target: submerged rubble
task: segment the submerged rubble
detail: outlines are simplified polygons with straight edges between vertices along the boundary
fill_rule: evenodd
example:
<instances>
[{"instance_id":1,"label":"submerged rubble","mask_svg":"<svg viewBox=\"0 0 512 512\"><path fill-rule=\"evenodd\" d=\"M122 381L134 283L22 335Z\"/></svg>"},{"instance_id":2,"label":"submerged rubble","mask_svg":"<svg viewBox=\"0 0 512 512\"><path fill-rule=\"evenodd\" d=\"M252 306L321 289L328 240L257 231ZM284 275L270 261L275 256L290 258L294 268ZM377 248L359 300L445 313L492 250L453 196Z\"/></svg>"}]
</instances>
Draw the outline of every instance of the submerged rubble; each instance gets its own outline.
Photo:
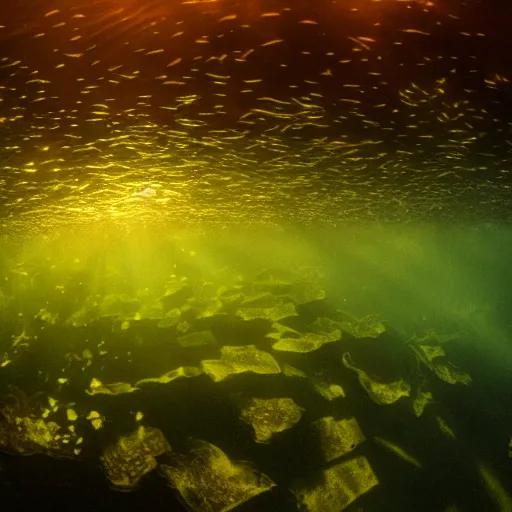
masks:
<instances>
[{"instance_id":1,"label":"submerged rubble","mask_svg":"<svg viewBox=\"0 0 512 512\"><path fill-rule=\"evenodd\" d=\"M196 377L202 374L202 372L199 368L193 367L181 367L177 369L166 373L157 378L150 378L142 379L136 383L136 387L138 388L143 385L148 384L166 384L173 381L184 377L187 378Z\"/></svg>"},{"instance_id":2,"label":"submerged rubble","mask_svg":"<svg viewBox=\"0 0 512 512\"><path fill-rule=\"evenodd\" d=\"M269 477L257 471L247 464L232 462L220 448L203 440L194 440L191 444L190 450L185 454L173 454L169 463L160 465L161 472L168 480L171 486L177 490L189 508L195 512L227 512L250 500L260 494L271 490L275 485Z\"/></svg>"},{"instance_id":3,"label":"submerged rubble","mask_svg":"<svg viewBox=\"0 0 512 512\"><path fill-rule=\"evenodd\" d=\"M343 353L343 365L357 373L358 379L361 385L365 390L373 401L378 404L387 405L391 404L404 397L408 397L410 394L410 385L403 380L396 381L389 383L381 383L371 378L366 372L355 365L349 352Z\"/></svg>"},{"instance_id":4,"label":"submerged rubble","mask_svg":"<svg viewBox=\"0 0 512 512\"><path fill-rule=\"evenodd\" d=\"M368 492L374 487L378 485L379 481L366 457L358 457L348 461L340 463L311 476L311 480L297 481L292 491L297 499L300 509L309 512L338 512L345 509L358 498Z\"/></svg>"},{"instance_id":5,"label":"submerged rubble","mask_svg":"<svg viewBox=\"0 0 512 512\"><path fill-rule=\"evenodd\" d=\"M272 345L272 349L278 351L305 353L315 351L327 343L331 343L340 340L341 336L341 331L337 330L330 334L305 333L296 338L280 337L279 341L278 341Z\"/></svg>"},{"instance_id":6,"label":"submerged rubble","mask_svg":"<svg viewBox=\"0 0 512 512\"><path fill-rule=\"evenodd\" d=\"M137 431L130 435L121 437L115 444L106 448L101 458L106 476L114 487L123 490L130 490L136 487L144 476L157 467L156 457L168 452L171 448L160 430L148 427L140 426Z\"/></svg>"},{"instance_id":7,"label":"submerged rubble","mask_svg":"<svg viewBox=\"0 0 512 512\"><path fill-rule=\"evenodd\" d=\"M297 509L310 512L338 512L369 492L388 476L374 473L372 461L394 455L421 471L425 467L411 446L380 431L379 405L408 404L403 418L400 406L394 406L400 426L414 429L431 421L442 434L455 441L455 433L438 412L439 385L459 383L470 385L471 377L453 366L444 349L453 338L441 337L431 330L422 338L404 341L375 316L356 317L332 308L326 299L321 274L308 268L301 273L265 271L252 278L224 273L214 279L192 278L172 274L161 293L148 289L127 293L112 275L110 284L117 292L105 288L104 296L92 290L64 312L58 302L36 309L33 318L26 314L13 323L14 342L6 347L0 374L21 367L34 349L54 354L55 364L34 373L48 393L42 395L43 406L37 406L20 391L6 393L0 405L0 451L21 455L40 454L77 459L99 451L103 472L113 489L129 491L144 485L144 477L157 468L189 510L200 512L228 511L263 494L273 503L273 487L289 488L296 501ZM249 462L233 462L230 451L264 464L264 473ZM9 310L9 299L3 294L3 309ZM57 351L55 341L60 335L64 341ZM295 460L283 470L288 458Z\"/></svg>"},{"instance_id":8,"label":"submerged rubble","mask_svg":"<svg viewBox=\"0 0 512 512\"><path fill-rule=\"evenodd\" d=\"M333 417L324 417L314 422L313 426L319 440L319 442L325 462L330 462L339 458L354 450L358 445L367 439L361 431L357 421L355 418L344 419L336 421Z\"/></svg>"},{"instance_id":9,"label":"submerged rubble","mask_svg":"<svg viewBox=\"0 0 512 512\"><path fill-rule=\"evenodd\" d=\"M282 372L278 364L271 354L258 349L252 345L243 347L227 346L221 348L221 360L205 360L201 361L202 370L216 382L223 380L232 375L248 372L260 374L276 374Z\"/></svg>"},{"instance_id":10,"label":"submerged rubble","mask_svg":"<svg viewBox=\"0 0 512 512\"><path fill-rule=\"evenodd\" d=\"M44 454L54 457L74 457L80 454L81 450L78 446L82 442L71 423L76 419L68 417L69 425L64 426L49 418L49 416L58 412L59 406L55 400L51 399L49 404L51 409L36 407L28 397L20 390L12 387L12 393L4 397L0 406L0 450L11 454L24 455Z\"/></svg>"},{"instance_id":11,"label":"submerged rubble","mask_svg":"<svg viewBox=\"0 0 512 512\"><path fill-rule=\"evenodd\" d=\"M428 343L423 343L424 339L414 343L410 343L409 346L414 352L421 363L422 363L440 379L450 384L462 384L467 385L471 383L472 379L470 375L458 369L448 361L445 351L442 344L448 342L445 340L440 340L432 331L427 338Z\"/></svg>"},{"instance_id":12,"label":"submerged rubble","mask_svg":"<svg viewBox=\"0 0 512 512\"><path fill-rule=\"evenodd\" d=\"M137 388L132 387L129 383L123 383L119 382L110 384L104 384L94 377L91 381L89 388L86 392L90 395L102 394L109 395L117 395L121 394L130 393L137 391Z\"/></svg>"},{"instance_id":13,"label":"submerged rubble","mask_svg":"<svg viewBox=\"0 0 512 512\"><path fill-rule=\"evenodd\" d=\"M253 427L256 442L261 443L268 443L278 433L290 429L301 419L302 413L302 409L296 405L292 399L288 398L283 398L263 399L253 398L249 402L241 411L241 419Z\"/></svg>"}]
</instances>

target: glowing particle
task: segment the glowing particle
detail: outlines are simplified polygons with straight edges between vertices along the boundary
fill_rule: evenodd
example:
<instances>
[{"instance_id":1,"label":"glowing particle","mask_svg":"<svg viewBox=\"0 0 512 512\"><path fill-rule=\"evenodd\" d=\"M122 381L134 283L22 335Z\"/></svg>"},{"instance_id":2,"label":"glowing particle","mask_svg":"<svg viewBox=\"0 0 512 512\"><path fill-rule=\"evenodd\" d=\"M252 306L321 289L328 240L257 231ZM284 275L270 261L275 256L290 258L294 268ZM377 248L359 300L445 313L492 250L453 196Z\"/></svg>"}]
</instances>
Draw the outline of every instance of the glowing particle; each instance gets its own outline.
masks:
<instances>
[{"instance_id":1,"label":"glowing particle","mask_svg":"<svg viewBox=\"0 0 512 512\"><path fill-rule=\"evenodd\" d=\"M183 60L181 59L183 58L179 57L177 58L167 65L167 67L171 67L178 64Z\"/></svg>"},{"instance_id":2,"label":"glowing particle","mask_svg":"<svg viewBox=\"0 0 512 512\"><path fill-rule=\"evenodd\" d=\"M407 33L413 33L423 35L430 35L430 33L426 32L416 29L403 29L400 31Z\"/></svg>"},{"instance_id":3,"label":"glowing particle","mask_svg":"<svg viewBox=\"0 0 512 512\"><path fill-rule=\"evenodd\" d=\"M262 44L261 46L264 47L274 45L282 42L285 40L275 39L277 40L272 40Z\"/></svg>"}]
</instances>

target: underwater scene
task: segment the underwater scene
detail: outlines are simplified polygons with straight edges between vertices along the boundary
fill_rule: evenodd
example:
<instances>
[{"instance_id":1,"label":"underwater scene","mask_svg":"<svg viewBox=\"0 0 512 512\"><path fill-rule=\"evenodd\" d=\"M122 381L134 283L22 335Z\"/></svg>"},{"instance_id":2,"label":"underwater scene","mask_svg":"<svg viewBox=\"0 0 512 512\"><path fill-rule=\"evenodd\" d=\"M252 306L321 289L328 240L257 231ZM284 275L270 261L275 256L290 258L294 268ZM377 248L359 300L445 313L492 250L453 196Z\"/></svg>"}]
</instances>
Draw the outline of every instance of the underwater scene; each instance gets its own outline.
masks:
<instances>
[{"instance_id":1,"label":"underwater scene","mask_svg":"<svg viewBox=\"0 0 512 512\"><path fill-rule=\"evenodd\" d=\"M511 3L492 0L11 0L0 5L0 501L4 510L271 512L512 512L512 66Z\"/></svg>"}]
</instances>

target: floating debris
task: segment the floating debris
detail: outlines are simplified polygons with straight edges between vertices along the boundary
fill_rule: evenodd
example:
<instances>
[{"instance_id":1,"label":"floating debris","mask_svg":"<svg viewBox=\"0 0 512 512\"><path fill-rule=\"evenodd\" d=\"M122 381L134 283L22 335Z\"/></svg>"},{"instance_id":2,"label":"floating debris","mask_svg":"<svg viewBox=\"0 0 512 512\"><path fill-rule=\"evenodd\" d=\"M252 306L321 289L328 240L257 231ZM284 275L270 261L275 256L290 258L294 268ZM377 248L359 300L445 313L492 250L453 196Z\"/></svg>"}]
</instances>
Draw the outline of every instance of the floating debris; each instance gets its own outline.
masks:
<instances>
[{"instance_id":1,"label":"floating debris","mask_svg":"<svg viewBox=\"0 0 512 512\"><path fill-rule=\"evenodd\" d=\"M477 467L487 491L493 502L497 507L500 512L512 512L512 497L491 469L486 464L478 463Z\"/></svg>"},{"instance_id":2,"label":"floating debris","mask_svg":"<svg viewBox=\"0 0 512 512\"><path fill-rule=\"evenodd\" d=\"M404 449L400 447L396 444L392 442L379 437L374 437L373 439L375 442L394 454L401 458L407 462L421 469L422 465L417 459L407 453Z\"/></svg>"},{"instance_id":3,"label":"floating debris","mask_svg":"<svg viewBox=\"0 0 512 512\"><path fill-rule=\"evenodd\" d=\"M457 439L457 438L452 428L448 426L446 422L441 417L437 416L436 415L436 420L441 431L444 435L453 439Z\"/></svg>"}]
</instances>

